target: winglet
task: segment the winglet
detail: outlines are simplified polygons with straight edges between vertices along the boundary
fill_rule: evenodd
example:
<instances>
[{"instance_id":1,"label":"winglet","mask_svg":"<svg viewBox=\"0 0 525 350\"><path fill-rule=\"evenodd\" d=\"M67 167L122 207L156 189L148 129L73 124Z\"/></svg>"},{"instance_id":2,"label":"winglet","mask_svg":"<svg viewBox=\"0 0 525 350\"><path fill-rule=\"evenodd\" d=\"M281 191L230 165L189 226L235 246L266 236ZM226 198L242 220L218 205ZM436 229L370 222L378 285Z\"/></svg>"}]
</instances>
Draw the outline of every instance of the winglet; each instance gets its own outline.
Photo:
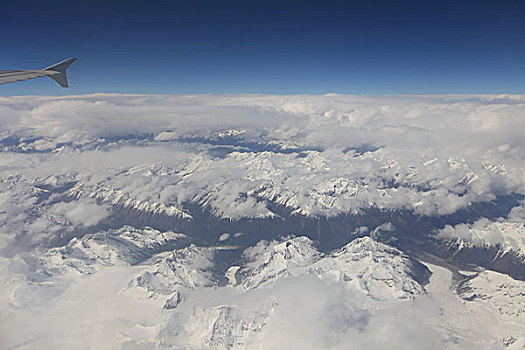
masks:
<instances>
[{"instance_id":1,"label":"winglet","mask_svg":"<svg viewBox=\"0 0 525 350\"><path fill-rule=\"evenodd\" d=\"M48 75L51 79L55 80L57 83L63 87L68 87L68 83L67 79L66 70L76 59L77 58L70 58L56 64L43 69L45 71L50 71L57 72L56 74L52 74Z\"/></svg>"}]
</instances>

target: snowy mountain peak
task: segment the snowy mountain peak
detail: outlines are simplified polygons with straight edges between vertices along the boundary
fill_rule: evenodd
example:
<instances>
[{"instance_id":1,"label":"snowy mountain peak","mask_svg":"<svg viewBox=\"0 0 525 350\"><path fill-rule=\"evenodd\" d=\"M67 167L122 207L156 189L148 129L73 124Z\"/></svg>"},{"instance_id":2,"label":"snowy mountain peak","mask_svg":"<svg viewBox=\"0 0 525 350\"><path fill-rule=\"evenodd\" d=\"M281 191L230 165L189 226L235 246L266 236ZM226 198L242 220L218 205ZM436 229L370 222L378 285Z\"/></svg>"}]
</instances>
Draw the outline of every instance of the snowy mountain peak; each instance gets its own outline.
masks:
<instances>
[{"instance_id":1,"label":"snowy mountain peak","mask_svg":"<svg viewBox=\"0 0 525 350\"><path fill-rule=\"evenodd\" d=\"M279 243L271 242L263 242L245 251L244 258L248 261L235 272L237 283L247 290L254 289L286 277L312 273L320 278L344 283L348 287L379 301L397 299L411 299L416 295L424 293L424 289L418 281L423 281L428 278L429 272L417 262L404 255L398 250L376 241L369 237L359 238L327 256L317 250L316 245L308 237L296 237Z\"/></svg>"},{"instance_id":2,"label":"snowy mountain peak","mask_svg":"<svg viewBox=\"0 0 525 350\"><path fill-rule=\"evenodd\" d=\"M154 257L153 269L149 269L142 273L131 282L131 286L136 285L147 289L148 291L165 295L175 293L181 289L194 289L200 287L205 287L216 286L224 277L216 272L214 261L216 248L210 247L198 247L193 244L185 248L168 253L160 254Z\"/></svg>"},{"instance_id":3,"label":"snowy mountain peak","mask_svg":"<svg viewBox=\"0 0 525 350\"><path fill-rule=\"evenodd\" d=\"M285 276L292 274L295 269L306 267L314 263L323 257L322 253L318 251L314 242L308 238L304 237L296 237L280 242L274 242L262 241L253 247L246 249L243 254L243 258L247 262L236 272L237 280L245 289L254 289L261 285Z\"/></svg>"},{"instance_id":4,"label":"snowy mountain peak","mask_svg":"<svg viewBox=\"0 0 525 350\"><path fill-rule=\"evenodd\" d=\"M86 235L81 238L74 238L66 245L62 247L52 248L47 251L41 260L47 270L55 270L67 267L72 268L82 273L92 273L104 267L119 265L133 265L141 262L160 252L176 248L180 248L189 244L188 236L170 231L162 232L151 228L137 229L127 226L114 230L102 231Z\"/></svg>"}]
</instances>

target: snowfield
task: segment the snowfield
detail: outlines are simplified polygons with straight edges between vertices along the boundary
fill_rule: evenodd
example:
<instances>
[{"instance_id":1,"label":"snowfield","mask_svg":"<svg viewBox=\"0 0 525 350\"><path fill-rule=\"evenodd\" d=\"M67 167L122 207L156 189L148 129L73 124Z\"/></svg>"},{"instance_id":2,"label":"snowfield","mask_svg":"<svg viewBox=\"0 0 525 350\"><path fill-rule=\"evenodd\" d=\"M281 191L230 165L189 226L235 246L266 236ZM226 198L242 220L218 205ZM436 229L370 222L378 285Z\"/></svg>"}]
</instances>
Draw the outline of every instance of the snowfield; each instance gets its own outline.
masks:
<instances>
[{"instance_id":1,"label":"snowfield","mask_svg":"<svg viewBox=\"0 0 525 350\"><path fill-rule=\"evenodd\" d=\"M525 96L325 96L213 95L168 96L99 94L61 97L0 97L0 347L27 349L208 349L520 349L525 343L525 122Z\"/></svg>"}]
</instances>

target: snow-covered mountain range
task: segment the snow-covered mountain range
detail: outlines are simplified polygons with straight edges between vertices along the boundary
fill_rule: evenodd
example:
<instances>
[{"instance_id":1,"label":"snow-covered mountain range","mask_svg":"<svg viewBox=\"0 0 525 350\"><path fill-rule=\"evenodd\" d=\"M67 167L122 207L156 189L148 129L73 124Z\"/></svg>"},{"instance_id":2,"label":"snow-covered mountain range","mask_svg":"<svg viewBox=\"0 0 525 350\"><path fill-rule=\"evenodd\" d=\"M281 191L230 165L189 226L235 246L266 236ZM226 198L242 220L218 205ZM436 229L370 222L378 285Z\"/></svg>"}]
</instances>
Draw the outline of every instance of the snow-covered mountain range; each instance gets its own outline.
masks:
<instances>
[{"instance_id":1,"label":"snow-covered mountain range","mask_svg":"<svg viewBox=\"0 0 525 350\"><path fill-rule=\"evenodd\" d=\"M420 96L416 97L294 96L178 96L90 95L63 97L0 97L0 302L2 307L0 342L8 348L217 348L221 349L346 348L518 348L524 344L525 262L525 146L523 137L525 102L524 96Z\"/></svg>"}]
</instances>

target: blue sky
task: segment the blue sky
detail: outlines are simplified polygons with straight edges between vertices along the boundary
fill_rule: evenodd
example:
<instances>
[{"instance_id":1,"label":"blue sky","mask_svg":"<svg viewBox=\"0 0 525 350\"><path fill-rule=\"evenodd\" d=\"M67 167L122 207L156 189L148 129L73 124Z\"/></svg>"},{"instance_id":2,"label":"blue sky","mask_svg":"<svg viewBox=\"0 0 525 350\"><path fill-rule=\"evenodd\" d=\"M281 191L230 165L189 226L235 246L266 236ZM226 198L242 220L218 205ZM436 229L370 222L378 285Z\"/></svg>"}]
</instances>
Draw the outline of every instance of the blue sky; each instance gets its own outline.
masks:
<instances>
[{"instance_id":1,"label":"blue sky","mask_svg":"<svg viewBox=\"0 0 525 350\"><path fill-rule=\"evenodd\" d=\"M70 71L70 89L62 89L49 79L39 79L0 86L0 95L47 94L55 95L100 92L135 93L275 93L280 94L303 93L393 94L488 93L525 93L525 2L521 0L475 1L384 1L379 0L311 1L129 1L92 0L86 1L20 1L0 2L0 69L37 69L69 57L79 58Z\"/></svg>"}]
</instances>

